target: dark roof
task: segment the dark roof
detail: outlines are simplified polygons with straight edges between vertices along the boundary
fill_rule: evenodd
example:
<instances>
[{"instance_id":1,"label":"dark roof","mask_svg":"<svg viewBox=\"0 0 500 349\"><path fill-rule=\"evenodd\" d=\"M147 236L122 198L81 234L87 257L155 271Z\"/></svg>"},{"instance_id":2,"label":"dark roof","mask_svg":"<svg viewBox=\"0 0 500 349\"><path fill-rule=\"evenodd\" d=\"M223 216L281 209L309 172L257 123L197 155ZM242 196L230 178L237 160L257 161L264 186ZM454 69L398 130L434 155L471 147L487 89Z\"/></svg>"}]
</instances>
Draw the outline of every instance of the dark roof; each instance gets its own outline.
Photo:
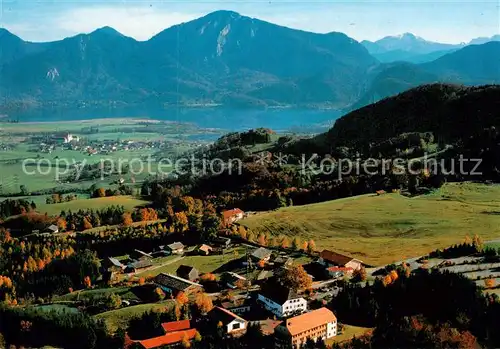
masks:
<instances>
[{"instance_id":1,"label":"dark roof","mask_svg":"<svg viewBox=\"0 0 500 349\"><path fill-rule=\"evenodd\" d=\"M126 266L129 267L136 269L139 269L148 267L152 266L152 262L148 260L142 260L140 261L136 261L131 263Z\"/></svg>"},{"instance_id":2,"label":"dark roof","mask_svg":"<svg viewBox=\"0 0 500 349\"><path fill-rule=\"evenodd\" d=\"M200 284L194 283L190 281L174 275L162 273L155 278L155 282L159 285L167 287L171 289L179 291L183 291L187 289L191 286L203 287Z\"/></svg>"},{"instance_id":3,"label":"dark roof","mask_svg":"<svg viewBox=\"0 0 500 349\"><path fill-rule=\"evenodd\" d=\"M239 299L234 299L231 301L222 302L221 305L222 308L230 310L231 309L237 308L245 306L250 306L253 304L251 299L249 298L237 298Z\"/></svg>"},{"instance_id":4,"label":"dark roof","mask_svg":"<svg viewBox=\"0 0 500 349\"><path fill-rule=\"evenodd\" d=\"M209 313L210 318L216 322L222 322L223 325L226 325L237 319L247 322L244 319L233 313L228 310L215 306Z\"/></svg>"},{"instance_id":5,"label":"dark roof","mask_svg":"<svg viewBox=\"0 0 500 349\"><path fill-rule=\"evenodd\" d=\"M180 265L176 271L176 274L179 275L179 274L183 275L187 275L193 270L195 270L197 272L196 268L192 267L193 266L184 265Z\"/></svg>"},{"instance_id":6,"label":"dark roof","mask_svg":"<svg viewBox=\"0 0 500 349\"><path fill-rule=\"evenodd\" d=\"M274 263L283 264L284 264L288 265L293 263L293 258L285 256L278 256L274 261Z\"/></svg>"},{"instance_id":7,"label":"dark roof","mask_svg":"<svg viewBox=\"0 0 500 349\"><path fill-rule=\"evenodd\" d=\"M215 243L223 244L227 244L231 242L231 239L227 237L215 237L215 238L211 240Z\"/></svg>"},{"instance_id":8,"label":"dark roof","mask_svg":"<svg viewBox=\"0 0 500 349\"><path fill-rule=\"evenodd\" d=\"M180 242L175 242L166 246L168 247L172 250L183 249L184 247L184 245Z\"/></svg>"},{"instance_id":9,"label":"dark roof","mask_svg":"<svg viewBox=\"0 0 500 349\"><path fill-rule=\"evenodd\" d=\"M269 299L270 299L279 304L283 304L288 300L294 299L301 298L294 290L277 283L272 282L264 285L259 292L260 294Z\"/></svg>"},{"instance_id":10,"label":"dark roof","mask_svg":"<svg viewBox=\"0 0 500 349\"><path fill-rule=\"evenodd\" d=\"M271 254L272 252L269 250L263 247L260 247L253 251L251 255L255 258L260 260L263 259L268 258Z\"/></svg>"},{"instance_id":11,"label":"dark roof","mask_svg":"<svg viewBox=\"0 0 500 349\"><path fill-rule=\"evenodd\" d=\"M325 260L334 264L341 266L343 266L352 260L353 260L353 258L328 250L324 250L320 253L320 257Z\"/></svg>"},{"instance_id":12,"label":"dark roof","mask_svg":"<svg viewBox=\"0 0 500 349\"><path fill-rule=\"evenodd\" d=\"M108 258L108 259L110 262L112 264L117 267L118 267L122 268L123 266L123 265L118 259L111 257Z\"/></svg>"}]
</instances>

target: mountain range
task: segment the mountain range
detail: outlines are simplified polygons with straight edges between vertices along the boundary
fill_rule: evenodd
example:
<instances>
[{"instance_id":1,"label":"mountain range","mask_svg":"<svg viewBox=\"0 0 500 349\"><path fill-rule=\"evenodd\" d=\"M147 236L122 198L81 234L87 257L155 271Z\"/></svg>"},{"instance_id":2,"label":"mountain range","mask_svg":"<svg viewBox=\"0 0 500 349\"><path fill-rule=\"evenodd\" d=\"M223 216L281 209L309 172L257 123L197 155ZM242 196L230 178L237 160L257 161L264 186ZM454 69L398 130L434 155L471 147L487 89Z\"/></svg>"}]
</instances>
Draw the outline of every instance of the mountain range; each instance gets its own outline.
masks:
<instances>
[{"instance_id":1,"label":"mountain range","mask_svg":"<svg viewBox=\"0 0 500 349\"><path fill-rule=\"evenodd\" d=\"M388 37L374 43L360 43L342 33L317 34L280 26L227 11L217 11L201 18L166 29L147 41L137 41L108 27L55 42L43 43L26 42L4 29L0 29L0 105L2 109L22 107L135 104L182 105L220 105L244 107L279 107L290 106L347 109L361 106L421 84L438 81L471 84L487 84L500 82L499 42L468 46L457 49L445 44L429 43L408 34L395 41ZM413 52L429 55L448 50L456 50L433 61L421 64L403 62L381 63L375 55L384 54L383 50Z\"/></svg>"},{"instance_id":2,"label":"mountain range","mask_svg":"<svg viewBox=\"0 0 500 349\"><path fill-rule=\"evenodd\" d=\"M500 41L500 35L495 35L491 37L484 37L476 38L467 43L455 44L448 44L429 41L410 33L405 33L397 36L388 36L374 42L365 40L361 42L373 56L381 62L386 63L401 61L405 61L413 63L423 63L432 61L449 53L456 51L469 45L476 45L494 41Z\"/></svg>"}]
</instances>

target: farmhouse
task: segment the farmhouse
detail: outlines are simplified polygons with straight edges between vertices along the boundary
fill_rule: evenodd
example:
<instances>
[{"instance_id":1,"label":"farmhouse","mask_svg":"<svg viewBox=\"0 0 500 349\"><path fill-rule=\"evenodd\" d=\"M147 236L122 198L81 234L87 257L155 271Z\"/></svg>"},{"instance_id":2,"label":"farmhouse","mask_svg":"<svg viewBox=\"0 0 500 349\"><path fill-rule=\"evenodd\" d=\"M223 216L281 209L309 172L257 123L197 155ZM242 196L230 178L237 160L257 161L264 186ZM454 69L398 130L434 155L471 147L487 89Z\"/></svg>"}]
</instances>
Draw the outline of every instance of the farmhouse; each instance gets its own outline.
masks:
<instances>
[{"instance_id":1,"label":"farmhouse","mask_svg":"<svg viewBox=\"0 0 500 349\"><path fill-rule=\"evenodd\" d=\"M318 262L326 267L326 268L335 267L352 268L353 271L361 268L363 263L362 261L328 250L323 250L320 255Z\"/></svg>"},{"instance_id":2,"label":"farmhouse","mask_svg":"<svg viewBox=\"0 0 500 349\"><path fill-rule=\"evenodd\" d=\"M246 330L247 325L247 321L235 314L230 311L220 307L214 307L208 314L210 318L213 323L218 324L222 323L224 329L224 333L230 335L235 336L242 335Z\"/></svg>"},{"instance_id":3,"label":"farmhouse","mask_svg":"<svg viewBox=\"0 0 500 349\"><path fill-rule=\"evenodd\" d=\"M122 272L125 268L125 267L118 259L111 257L110 257L102 264L105 264L105 266L109 272L113 272L117 273Z\"/></svg>"},{"instance_id":4,"label":"farmhouse","mask_svg":"<svg viewBox=\"0 0 500 349\"><path fill-rule=\"evenodd\" d=\"M191 266L184 265L180 265L178 269L176 271L176 275L182 278L186 279L190 281L194 281L198 279L199 275L199 273L197 269Z\"/></svg>"},{"instance_id":5,"label":"farmhouse","mask_svg":"<svg viewBox=\"0 0 500 349\"><path fill-rule=\"evenodd\" d=\"M235 222L244 218L244 212L238 208L234 208L234 209L222 211L222 216L223 224L227 226L228 226Z\"/></svg>"},{"instance_id":6,"label":"farmhouse","mask_svg":"<svg viewBox=\"0 0 500 349\"><path fill-rule=\"evenodd\" d=\"M143 260L137 260L133 262L128 264L125 269L125 272L128 273L132 273L137 271L138 270L144 269L152 266L152 264L151 260L147 259Z\"/></svg>"},{"instance_id":7,"label":"farmhouse","mask_svg":"<svg viewBox=\"0 0 500 349\"><path fill-rule=\"evenodd\" d=\"M212 240L212 243L218 246L225 248L229 247L230 243L231 245L231 240L230 238L222 237L217 237Z\"/></svg>"},{"instance_id":8,"label":"farmhouse","mask_svg":"<svg viewBox=\"0 0 500 349\"><path fill-rule=\"evenodd\" d=\"M198 248L198 252L202 255L209 255L213 250L213 248L211 246L204 244Z\"/></svg>"},{"instance_id":9,"label":"farmhouse","mask_svg":"<svg viewBox=\"0 0 500 349\"><path fill-rule=\"evenodd\" d=\"M325 340L333 337L337 335L337 320L333 312L324 307L298 316L296 316L288 319L275 328L276 347L281 348L286 348L293 347L299 348L310 338L316 342L319 339Z\"/></svg>"},{"instance_id":10,"label":"farmhouse","mask_svg":"<svg viewBox=\"0 0 500 349\"><path fill-rule=\"evenodd\" d=\"M246 278L234 272L224 272L221 276L221 281L223 280L229 288L236 289L237 287L237 282L240 280L246 282L248 282Z\"/></svg>"},{"instance_id":11,"label":"farmhouse","mask_svg":"<svg viewBox=\"0 0 500 349\"><path fill-rule=\"evenodd\" d=\"M275 315L280 318L286 317L293 314L301 313L307 310L307 301L302 297L298 295L291 289L279 284L270 284L268 283L259 291L257 299L266 309Z\"/></svg>"},{"instance_id":12,"label":"farmhouse","mask_svg":"<svg viewBox=\"0 0 500 349\"><path fill-rule=\"evenodd\" d=\"M252 252L251 257L254 261L258 262L263 260L263 261L267 262L270 259L272 252L266 248L260 247L258 248Z\"/></svg>"},{"instance_id":13,"label":"farmhouse","mask_svg":"<svg viewBox=\"0 0 500 349\"><path fill-rule=\"evenodd\" d=\"M44 231L44 232L51 233L58 233L59 231L59 229L57 225L51 224L53 225L49 225Z\"/></svg>"},{"instance_id":14,"label":"farmhouse","mask_svg":"<svg viewBox=\"0 0 500 349\"><path fill-rule=\"evenodd\" d=\"M181 291L186 294L190 294L198 292L202 290L203 286L199 284L195 283L183 278L174 275L162 273L157 275L155 279L155 284L159 287L164 291L171 295L175 296Z\"/></svg>"},{"instance_id":15,"label":"farmhouse","mask_svg":"<svg viewBox=\"0 0 500 349\"><path fill-rule=\"evenodd\" d=\"M242 314L246 313L250 311L252 307L252 300L249 298L237 298L239 299L234 299L231 301L222 302L221 307L227 310L236 314Z\"/></svg>"},{"instance_id":16,"label":"farmhouse","mask_svg":"<svg viewBox=\"0 0 500 349\"><path fill-rule=\"evenodd\" d=\"M184 245L180 242L175 242L166 246L165 245L165 250L169 252L171 253L169 254L182 254L184 251Z\"/></svg>"}]
</instances>

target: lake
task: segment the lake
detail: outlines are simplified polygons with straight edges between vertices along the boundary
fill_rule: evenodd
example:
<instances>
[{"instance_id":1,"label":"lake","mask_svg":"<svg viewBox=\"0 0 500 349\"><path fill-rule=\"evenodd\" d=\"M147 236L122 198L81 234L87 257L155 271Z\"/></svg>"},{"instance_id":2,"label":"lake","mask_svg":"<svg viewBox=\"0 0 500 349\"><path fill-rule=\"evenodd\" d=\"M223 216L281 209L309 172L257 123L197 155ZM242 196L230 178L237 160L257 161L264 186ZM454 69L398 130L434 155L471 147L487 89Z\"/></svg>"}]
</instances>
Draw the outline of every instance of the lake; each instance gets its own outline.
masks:
<instances>
[{"instance_id":1,"label":"lake","mask_svg":"<svg viewBox=\"0 0 500 349\"><path fill-rule=\"evenodd\" d=\"M215 128L230 131L239 131L261 127L267 127L279 132L314 133L325 131L333 125L334 121L341 116L341 112L336 110L286 109L230 109L217 107L211 108L163 108L141 107L127 107L123 108L92 108L23 110L19 112L8 114L9 120L18 118L20 122L68 121L75 120L130 117L131 118L146 118L158 120L172 121L195 124L202 128Z\"/></svg>"}]
</instances>

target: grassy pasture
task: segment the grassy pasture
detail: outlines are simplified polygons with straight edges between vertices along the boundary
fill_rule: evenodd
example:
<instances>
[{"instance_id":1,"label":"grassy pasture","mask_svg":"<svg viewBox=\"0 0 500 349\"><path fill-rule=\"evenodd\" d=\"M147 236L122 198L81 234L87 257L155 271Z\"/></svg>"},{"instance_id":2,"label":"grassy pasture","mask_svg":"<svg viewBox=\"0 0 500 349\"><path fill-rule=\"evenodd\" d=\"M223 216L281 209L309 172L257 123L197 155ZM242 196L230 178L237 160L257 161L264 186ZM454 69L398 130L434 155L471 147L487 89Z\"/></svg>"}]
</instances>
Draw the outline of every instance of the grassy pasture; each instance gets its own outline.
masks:
<instances>
[{"instance_id":1,"label":"grassy pasture","mask_svg":"<svg viewBox=\"0 0 500 349\"><path fill-rule=\"evenodd\" d=\"M162 311L163 310L168 311L174 304L174 300L168 300L157 303L153 303L141 304L133 306L126 307L115 310L109 311L95 315L95 318L100 319L104 319L108 329L112 332L116 331L119 328L126 328L130 320L141 315L146 312L152 310Z\"/></svg>"},{"instance_id":2,"label":"grassy pasture","mask_svg":"<svg viewBox=\"0 0 500 349\"><path fill-rule=\"evenodd\" d=\"M56 215L63 210L68 211L70 210L74 212L80 210L85 210L91 208L95 210L99 210L113 205L124 206L126 210L131 211L136 207L147 204L149 202L129 196L114 196L110 197L86 199L79 199L67 202L56 204L42 204L36 208L41 213L46 213L49 215Z\"/></svg>"},{"instance_id":3,"label":"grassy pasture","mask_svg":"<svg viewBox=\"0 0 500 349\"><path fill-rule=\"evenodd\" d=\"M461 242L466 234L478 234L485 240L500 238L500 186L469 183L450 183L431 194L413 198L409 198L396 194L388 194L380 196L373 194L309 205L283 208L277 211L255 214L240 222L258 232L269 232L275 235L283 234L292 238L296 236L307 239L314 239L319 249L327 248L356 257L369 264L381 265L420 255Z\"/></svg>"}]
</instances>

